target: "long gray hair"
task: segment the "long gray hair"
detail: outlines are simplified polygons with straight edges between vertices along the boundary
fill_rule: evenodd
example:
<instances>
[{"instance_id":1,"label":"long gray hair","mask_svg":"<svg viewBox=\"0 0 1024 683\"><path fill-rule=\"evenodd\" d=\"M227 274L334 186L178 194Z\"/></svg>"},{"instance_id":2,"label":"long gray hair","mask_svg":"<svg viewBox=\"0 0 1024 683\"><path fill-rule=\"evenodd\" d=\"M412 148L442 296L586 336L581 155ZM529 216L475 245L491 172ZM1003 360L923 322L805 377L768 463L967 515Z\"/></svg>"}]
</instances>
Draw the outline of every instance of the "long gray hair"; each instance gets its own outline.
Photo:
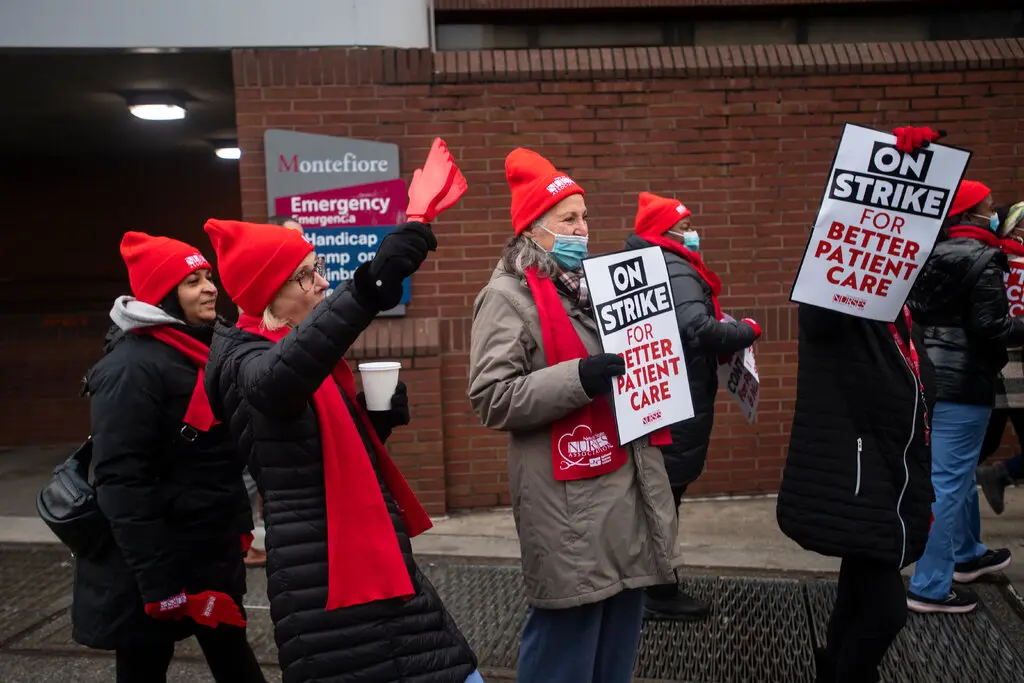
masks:
<instances>
[{"instance_id":1,"label":"long gray hair","mask_svg":"<svg viewBox=\"0 0 1024 683\"><path fill-rule=\"evenodd\" d=\"M505 245L502 253L501 262L506 270L516 275L523 276L526 270L532 267L536 267L539 274L555 278L558 274L559 270L556 264L549 254L545 251L532 239L524 233L522 233L509 239ZM530 225L530 229L544 227L537 221Z\"/></svg>"}]
</instances>

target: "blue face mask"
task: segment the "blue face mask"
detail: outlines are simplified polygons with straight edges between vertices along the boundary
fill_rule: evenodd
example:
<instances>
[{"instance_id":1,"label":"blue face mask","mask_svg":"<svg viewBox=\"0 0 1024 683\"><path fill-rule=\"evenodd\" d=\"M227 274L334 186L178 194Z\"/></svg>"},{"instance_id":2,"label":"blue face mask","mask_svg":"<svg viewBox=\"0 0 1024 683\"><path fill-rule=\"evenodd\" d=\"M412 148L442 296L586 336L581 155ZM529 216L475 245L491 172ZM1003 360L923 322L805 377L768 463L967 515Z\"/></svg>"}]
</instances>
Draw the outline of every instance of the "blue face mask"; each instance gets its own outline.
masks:
<instances>
[{"instance_id":1,"label":"blue face mask","mask_svg":"<svg viewBox=\"0 0 1024 683\"><path fill-rule=\"evenodd\" d=\"M669 233L682 238L684 246L691 251L699 251L699 247L700 241L698 233L695 231L690 230L680 233L669 229Z\"/></svg>"},{"instance_id":2,"label":"blue face mask","mask_svg":"<svg viewBox=\"0 0 1024 683\"><path fill-rule=\"evenodd\" d=\"M567 270L577 270L582 267L582 261L588 254L588 236L556 234L545 228L541 228L553 235L554 241L552 248L549 253L559 266Z\"/></svg>"},{"instance_id":3,"label":"blue face mask","mask_svg":"<svg viewBox=\"0 0 1024 683\"><path fill-rule=\"evenodd\" d=\"M989 223L989 229L994 233L998 233L1000 226L1000 222L998 214L994 214L989 217L982 216L975 213L975 217L985 220L987 219Z\"/></svg>"}]
</instances>

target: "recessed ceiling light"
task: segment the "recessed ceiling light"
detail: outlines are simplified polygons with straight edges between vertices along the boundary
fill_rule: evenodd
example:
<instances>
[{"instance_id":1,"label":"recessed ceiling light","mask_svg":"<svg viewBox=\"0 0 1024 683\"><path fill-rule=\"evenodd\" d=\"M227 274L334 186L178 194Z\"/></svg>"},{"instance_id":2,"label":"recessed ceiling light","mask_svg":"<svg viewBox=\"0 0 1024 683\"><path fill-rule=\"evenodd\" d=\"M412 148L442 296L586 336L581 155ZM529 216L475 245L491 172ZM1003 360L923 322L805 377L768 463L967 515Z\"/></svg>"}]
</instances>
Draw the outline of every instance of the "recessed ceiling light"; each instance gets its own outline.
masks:
<instances>
[{"instance_id":1,"label":"recessed ceiling light","mask_svg":"<svg viewBox=\"0 0 1024 683\"><path fill-rule=\"evenodd\" d=\"M129 106L130 113L140 119L154 121L167 121L184 119L186 115L186 110L182 106L175 104L170 104L149 103L145 104L134 104Z\"/></svg>"},{"instance_id":2,"label":"recessed ceiling light","mask_svg":"<svg viewBox=\"0 0 1024 683\"><path fill-rule=\"evenodd\" d=\"M229 160L238 160L241 156L241 148L225 146L226 147L218 147L215 152L219 158Z\"/></svg>"}]
</instances>

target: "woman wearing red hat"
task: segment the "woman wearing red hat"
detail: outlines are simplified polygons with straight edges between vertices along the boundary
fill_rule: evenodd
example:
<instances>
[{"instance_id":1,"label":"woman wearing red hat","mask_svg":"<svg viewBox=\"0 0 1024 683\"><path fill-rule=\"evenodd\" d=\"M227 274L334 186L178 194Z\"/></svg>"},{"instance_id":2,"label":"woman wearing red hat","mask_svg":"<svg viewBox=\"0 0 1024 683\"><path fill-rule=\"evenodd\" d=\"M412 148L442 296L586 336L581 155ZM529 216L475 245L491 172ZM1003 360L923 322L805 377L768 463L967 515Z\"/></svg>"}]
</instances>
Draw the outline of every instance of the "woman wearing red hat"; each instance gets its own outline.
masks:
<instances>
[{"instance_id":1,"label":"woman wearing red hat","mask_svg":"<svg viewBox=\"0 0 1024 683\"><path fill-rule=\"evenodd\" d=\"M245 591L245 575L240 551L238 517L246 512L241 473L243 465L226 428L214 419L203 384L218 293L208 261L193 247L173 239L129 231L120 243L134 297L118 297L110 314L116 328L102 358L85 377L90 398L94 483L98 502L113 531L111 541L90 555L76 558L72 619L74 640L89 647L116 650L117 683L164 681L176 641L195 634L217 682L260 682L264 679L247 640L241 601Z\"/></svg>"},{"instance_id":2,"label":"woman wearing red hat","mask_svg":"<svg viewBox=\"0 0 1024 683\"><path fill-rule=\"evenodd\" d=\"M475 657L435 591L415 563L410 540L432 524L384 446L393 429L410 422L404 386L393 397L391 411L367 413L343 355L379 312L393 308L401 298L403 281L415 273L437 243L427 223L459 199L466 184L442 148L414 178L409 190L409 221L384 237L372 261L358 266L351 281L324 297L329 284L316 270L312 247L299 232L275 226L211 220L205 225L217 255L224 288L243 312L236 327L217 325L207 377L216 412L230 424L262 494L267 546L268 592L284 682L385 683L414 680L423 683L461 683L477 679Z\"/></svg>"},{"instance_id":3,"label":"woman wearing red hat","mask_svg":"<svg viewBox=\"0 0 1024 683\"><path fill-rule=\"evenodd\" d=\"M644 192L640 194L634 234L626 240L626 249L640 249L658 246L663 250L670 280L680 334L685 346L686 365L695 417L671 426L671 444L661 446L677 510L687 486L697 480L704 467L714 421L714 405L717 392L719 358L727 357L752 345L761 336L761 328L755 321L725 322L719 302L722 286L720 278L705 265L699 254L699 234L691 229L691 212L679 201ZM677 583L647 588L646 612L649 617L668 619L701 619L708 615L708 604L682 592Z\"/></svg>"},{"instance_id":4,"label":"woman wearing red hat","mask_svg":"<svg viewBox=\"0 0 1024 683\"><path fill-rule=\"evenodd\" d=\"M1009 566L1011 558L1008 549L989 550L981 541L976 468L994 402L999 371L1007 362L1007 347L1024 344L1024 319L1010 317L1003 277L1008 271L1008 259L1000 247L999 222L989 188L979 182L964 179L953 200L943 236L925 264L908 301L916 319L925 329L925 346L936 370L938 396L933 419L932 482L935 490L934 519L924 555L917 563L908 594L908 607L917 612L965 613L974 610L979 601L973 592L958 586Z\"/></svg>"},{"instance_id":5,"label":"woman wearing red hat","mask_svg":"<svg viewBox=\"0 0 1024 683\"><path fill-rule=\"evenodd\" d=\"M554 683L623 683L630 682L641 630L644 587L674 581L674 552L677 526L661 452L645 437L620 448L609 396L614 378L625 373L623 358L602 351L582 270L588 239L587 213L582 187L540 155L520 147L507 156L505 166L512 197L511 217L515 236L507 243L492 278L476 299L472 329L469 398L485 426L509 433L510 484L527 597L531 606L521 641L518 669L519 681ZM576 455L582 447L590 457Z\"/></svg>"}]
</instances>

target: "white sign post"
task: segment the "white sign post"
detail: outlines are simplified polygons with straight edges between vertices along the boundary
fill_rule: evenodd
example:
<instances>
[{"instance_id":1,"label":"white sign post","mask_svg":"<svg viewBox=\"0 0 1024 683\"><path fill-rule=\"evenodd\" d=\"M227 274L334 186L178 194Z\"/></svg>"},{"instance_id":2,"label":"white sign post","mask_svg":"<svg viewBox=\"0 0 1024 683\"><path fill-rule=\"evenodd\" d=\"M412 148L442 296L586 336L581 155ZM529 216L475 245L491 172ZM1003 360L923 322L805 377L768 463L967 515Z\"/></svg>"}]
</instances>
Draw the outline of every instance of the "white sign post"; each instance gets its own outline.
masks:
<instances>
[{"instance_id":1,"label":"white sign post","mask_svg":"<svg viewBox=\"0 0 1024 683\"><path fill-rule=\"evenodd\" d=\"M755 419L759 401L759 378L752 346L734 353L729 362L719 366L718 373L719 385L724 387L737 404L748 423L753 423ZM733 317L724 314L723 320L727 322L734 322Z\"/></svg>"},{"instance_id":2,"label":"white sign post","mask_svg":"<svg viewBox=\"0 0 1024 683\"><path fill-rule=\"evenodd\" d=\"M647 434L694 416L686 368L664 256L659 247L651 248L613 253L584 260L584 268L604 351L622 356L626 364L626 374L615 381L613 393L620 446Z\"/></svg>"},{"instance_id":3,"label":"white sign post","mask_svg":"<svg viewBox=\"0 0 1024 683\"><path fill-rule=\"evenodd\" d=\"M932 249L972 153L936 143L912 153L902 153L895 148L895 136L846 123L833 164L825 194L791 294L791 301L809 304L868 319L891 322L895 320Z\"/></svg>"}]
</instances>

